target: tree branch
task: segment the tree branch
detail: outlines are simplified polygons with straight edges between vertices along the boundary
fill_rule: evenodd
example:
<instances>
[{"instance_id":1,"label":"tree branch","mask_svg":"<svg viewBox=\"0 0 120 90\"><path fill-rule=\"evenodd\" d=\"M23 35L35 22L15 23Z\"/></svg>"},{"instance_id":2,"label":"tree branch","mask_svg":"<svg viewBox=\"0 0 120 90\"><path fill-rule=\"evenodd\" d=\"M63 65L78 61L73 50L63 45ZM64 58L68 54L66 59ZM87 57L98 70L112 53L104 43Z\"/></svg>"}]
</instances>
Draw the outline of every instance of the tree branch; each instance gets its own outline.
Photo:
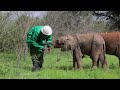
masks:
<instances>
[{"instance_id":1,"label":"tree branch","mask_svg":"<svg viewBox=\"0 0 120 90\"><path fill-rule=\"evenodd\" d=\"M98 13L94 11L93 10L93 15L100 16L104 16L109 18L115 21L116 21L118 20L114 18L113 15L109 15L104 13Z\"/></svg>"}]
</instances>

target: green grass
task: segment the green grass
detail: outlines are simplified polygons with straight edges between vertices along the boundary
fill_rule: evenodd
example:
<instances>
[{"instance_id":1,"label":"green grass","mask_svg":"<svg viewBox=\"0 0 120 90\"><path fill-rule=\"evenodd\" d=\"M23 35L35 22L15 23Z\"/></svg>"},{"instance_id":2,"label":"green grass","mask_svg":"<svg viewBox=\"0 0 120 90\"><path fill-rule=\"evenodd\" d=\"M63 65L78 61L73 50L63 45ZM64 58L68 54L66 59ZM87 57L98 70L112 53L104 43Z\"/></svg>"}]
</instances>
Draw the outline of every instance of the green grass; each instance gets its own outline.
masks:
<instances>
[{"instance_id":1,"label":"green grass","mask_svg":"<svg viewBox=\"0 0 120 90\"><path fill-rule=\"evenodd\" d=\"M24 60L22 59L18 65L15 54L13 53L7 54L9 53L0 53L0 79L119 79L120 77L120 68L118 66L118 58L114 56L110 55L107 55L107 59L108 63L110 66L109 70L106 71L101 68L99 68L95 70L91 70L91 66L92 64L91 59L87 55L83 60L83 69L81 70L74 70L72 67L72 57L70 52L62 52L58 49L54 49L49 53L45 54L43 67L40 71L36 72L32 72L31 70L32 66L32 62L30 56L28 55L26 60ZM57 59L60 59L59 63L58 61L57 63Z\"/></svg>"}]
</instances>

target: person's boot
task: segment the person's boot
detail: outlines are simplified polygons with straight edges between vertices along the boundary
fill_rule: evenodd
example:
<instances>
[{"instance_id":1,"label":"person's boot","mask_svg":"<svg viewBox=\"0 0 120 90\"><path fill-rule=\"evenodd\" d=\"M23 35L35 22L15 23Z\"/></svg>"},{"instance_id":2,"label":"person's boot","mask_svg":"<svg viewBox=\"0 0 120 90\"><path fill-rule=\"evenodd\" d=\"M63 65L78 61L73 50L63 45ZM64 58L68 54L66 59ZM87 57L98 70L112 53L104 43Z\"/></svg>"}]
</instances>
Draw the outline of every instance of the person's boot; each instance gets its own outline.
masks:
<instances>
[{"instance_id":1,"label":"person's boot","mask_svg":"<svg viewBox=\"0 0 120 90\"><path fill-rule=\"evenodd\" d=\"M43 68L42 67L43 62L39 62L39 68Z\"/></svg>"},{"instance_id":2,"label":"person's boot","mask_svg":"<svg viewBox=\"0 0 120 90\"><path fill-rule=\"evenodd\" d=\"M39 62L35 61L34 60L33 65L32 71L34 72L39 70Z\"/></svg>"}]
</instances>

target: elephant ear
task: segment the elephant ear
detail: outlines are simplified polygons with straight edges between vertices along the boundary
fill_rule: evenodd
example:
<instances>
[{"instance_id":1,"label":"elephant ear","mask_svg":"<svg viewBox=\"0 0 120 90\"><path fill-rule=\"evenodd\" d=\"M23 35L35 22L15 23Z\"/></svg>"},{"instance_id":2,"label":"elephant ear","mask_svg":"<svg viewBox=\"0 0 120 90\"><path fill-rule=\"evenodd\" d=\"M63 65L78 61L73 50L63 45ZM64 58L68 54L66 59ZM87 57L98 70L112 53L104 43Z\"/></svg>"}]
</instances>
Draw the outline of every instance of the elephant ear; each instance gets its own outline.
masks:
<instances>
[{"instance_id":1,"label":"elephant ear","mask_svg":"<svg viewBox=\"0 0 120 90\"><path fill-rule=\"evenodd\" d=\"M75 50L76 47L74 45L70 45L70 48L72 51Z\"/></svg>"},{"instance_id":2,"label":"elephant ear","mask_svg":"<svg viewBox=\"0 0 120 90\"><path fill-rule=\"evenodd\" d=\"M69 35L68 37L68 41L69 39L71 43L70 44L70 48L72 51L78 46L77 43L76 39L73 37Z\"/></svg>"}]
</instances>

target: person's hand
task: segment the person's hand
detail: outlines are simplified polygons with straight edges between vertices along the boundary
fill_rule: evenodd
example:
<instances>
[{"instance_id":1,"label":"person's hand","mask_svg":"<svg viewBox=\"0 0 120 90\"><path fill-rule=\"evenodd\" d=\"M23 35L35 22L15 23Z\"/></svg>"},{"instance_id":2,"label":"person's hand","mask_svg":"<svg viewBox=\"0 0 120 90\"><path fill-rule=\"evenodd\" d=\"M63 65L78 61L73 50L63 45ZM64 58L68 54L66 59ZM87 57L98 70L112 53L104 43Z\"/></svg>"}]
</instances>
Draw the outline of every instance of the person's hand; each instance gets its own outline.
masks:
<instances>
[{"instance_id":1,"label":"person's hand","mask_svg":"<svg viewBox=\"0 0 120 90\"><path fill-rule=\"evenodd\" d=\"M43 48L42 51L44 52L46 49L47 48Z\"/></svg>"},{"instance_id":2,"label":"person's hand","mask_svg":"<svg viewBox=\"0 0 120 90\"><path fill-rule=\"evenodd\" d=\"M50 52L51 51L51 47L48 47L48 51Z\"/></svg>"}]
</instances>

